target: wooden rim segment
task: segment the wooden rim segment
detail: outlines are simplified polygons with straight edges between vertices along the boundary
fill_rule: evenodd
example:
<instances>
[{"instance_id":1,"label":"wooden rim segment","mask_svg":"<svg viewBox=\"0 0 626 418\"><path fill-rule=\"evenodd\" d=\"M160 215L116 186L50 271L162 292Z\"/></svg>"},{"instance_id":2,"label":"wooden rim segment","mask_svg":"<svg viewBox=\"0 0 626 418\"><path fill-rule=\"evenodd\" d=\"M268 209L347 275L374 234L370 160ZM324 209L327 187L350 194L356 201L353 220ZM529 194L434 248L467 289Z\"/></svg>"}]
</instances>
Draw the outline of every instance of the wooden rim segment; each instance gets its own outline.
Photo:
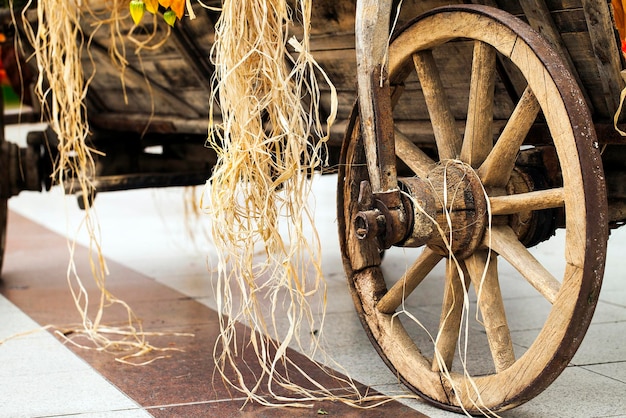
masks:
<instances>
[{"instance_id":1,"label":"wooden rim segment","mask_svg":"<svg viewBox=\"0 0 626 418\"><path fill-rule=\"evenodd\" d=\"M8 213L8 199L0 199L0 272L1 274L4 260L6 244Z\"/></svg>"},{"instance_id":2,"label":"wooden rim segment","mask_svg":"<svg viewBox=\"0 0 626 418\"><path fill-rule=\"evenodd\" d=\"M462 260L447 259L445 290L443 294L440 325L441 331L436 343L440 357L428 357L393 315L405 295L420 291L420 286L442 257L427 246L422 254L400 279L388 289L376 248L355 238L351 218L357 210L359 183L368 179L364 146L359 135L356 110L349 123L341 158L338 194L338 220L345 268L360 318L374 346L391 369L416 393L443 408L474 413L509 409L534 397L549 385L569 363L586 331L596 304L603 272L607 236L606 199L600 158L590 116L578 87L544 40L522 22L499 10L481 6L452 6L434 10L414 20L394 38L389 49L389 77L392 85L403 82L409 66L417 73L428 109L440 160L459 159L473 168L487 191L503 189L512 175L516 154L541 109L551 133L562 172L563 186L544 191L508 196L488 195L496 215L564 206L566 223L565 274L557 279L527 250L509 225L497 225L486 232L480 244L472 254ZM506 259L553 306L541 331L523 355L516 359L500 290L498 267L499 259ZM460 373L451 373L451 380L443 377L442 370L450 369L460 322L459 302L464 286L471 286L482 294L478 303L485 328L495 372L470 379ZM474 41L467 123L464 133L458 133L431 50L458 37ZM529 84L494 146L492 137L493 91L496 55L512 61ZM436 162L397 130L396 135L396 153L418 177L427 176Z\"/></svg>"}]
</instances>

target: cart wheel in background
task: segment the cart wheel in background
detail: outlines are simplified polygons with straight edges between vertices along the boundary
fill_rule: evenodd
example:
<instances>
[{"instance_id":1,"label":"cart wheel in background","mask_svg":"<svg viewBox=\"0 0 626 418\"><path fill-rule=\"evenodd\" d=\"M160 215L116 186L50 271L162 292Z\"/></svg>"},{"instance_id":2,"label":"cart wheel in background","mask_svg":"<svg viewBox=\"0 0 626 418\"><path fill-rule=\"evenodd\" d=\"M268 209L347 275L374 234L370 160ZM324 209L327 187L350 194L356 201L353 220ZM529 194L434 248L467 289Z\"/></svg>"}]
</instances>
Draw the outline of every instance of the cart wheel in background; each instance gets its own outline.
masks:
<instances>
[{"instance_id":1,"label":"cart wheel in background","mask_svg":"<svg viewBox=\"0 0 626 418\"><path fill-rule=\"evenodd\" d=\"M0 273L1 274L3 265L6 242L6 235L8 215L8 199L1 196L6 195L6 191L0 190ZM7 149L4 145L5 141L4 96L2 89L0 89L0 147L3 147L0 151L0 176L8 176L8 156L3 156L3 150ZM0 184L6 184L7 182L0 180Z\"/></svg>"},{"instance_id":2,"label":"cart wheel in background","mask_svg":"<svg viewBox=\"0 0 626 418\"><path fill-rule=\"evenodd\" d=\"M0 199L0 275L2 270L6 245L6 235L8 215L8 199Z\"/></svg>"},{"instance_id":3,"label":"cart wheel in background","mask_svg":"<svg viewBox=\"0 0 626 418\"><path fill-rule=\"evenodd\" d=\"M479 6L454 6L438 9L419 17L394 38L389 48L389 76L394 104L407 94L408 77L417 77L427 105L437 152L425 152L399 131L402 126L395 117L398 171L407 167L413 172L407 177L399 177L400 191L412 202L413 234L422 238L429 229L434 230L421 250L399 249L400 256L418 251L412 259L400 263L388 252L383 263L375 240L363 238L362 223L356 225L365 184L369 180L356 107L347 131L341 157L338 190L338 223L345 269L359 316L371 342L387 364L414 393L445 409L475 413L506 410L528 401L547 387L570 362L588 327L598 298L603 272L608 229L606 196L599 153L588 109L576 84L544 40L521 21L501 11ZM466 78L471 74L467 122L464 135L458 130L440 77L447 68L436 68L437 49L459 39L474 46ZM532 148L523 143L540 110L550 131L562 182L540 186L532 181L534 174L519 166L520 149ZM492 128L496 59L510 60L529 83L501 133ZM545 210L564 213L564 249L559 250L564 272L556 277L527 247L547 238L524 228L528 220L544 222L556 216L540 217ZM506 317L510 306L522 303L531 319ZM512 277L519 278L514 291L529 299L507 296ZM466 313L466 288L470 296L470 313ZM410 236L400 246L413 246ZM436 219L441 229L433 228L432 218Z\"/></svg>"}]
</instances>

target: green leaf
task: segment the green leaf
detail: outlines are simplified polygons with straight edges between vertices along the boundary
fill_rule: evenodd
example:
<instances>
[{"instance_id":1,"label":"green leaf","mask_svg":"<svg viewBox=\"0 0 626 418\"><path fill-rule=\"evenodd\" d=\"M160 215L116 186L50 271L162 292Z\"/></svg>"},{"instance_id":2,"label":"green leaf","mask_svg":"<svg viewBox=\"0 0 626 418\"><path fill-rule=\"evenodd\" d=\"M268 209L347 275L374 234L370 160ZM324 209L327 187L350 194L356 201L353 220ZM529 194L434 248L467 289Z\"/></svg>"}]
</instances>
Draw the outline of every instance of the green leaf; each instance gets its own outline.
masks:
<instances>
[{"instance_id":1,"label":"green leaf","mask_svg":"<svg viewBox=\"0 0 626 418\"><path fill-rule=\"evenodd\" d=\"M140 22L144 14L145 10L145 5L143 0L131 0L129 8L130 8L130 13L133 20L136 26L139 22Z\"/></svg>"},{"instance_id":2,"label":"green leaf","mask_svg":"<svg viewBox=\"0 0 626 418\"><path fill-rule=\"evenodd\" d=\"M177 18L175 13L174 11L170 9L165 12L163 16L164 20L171 26L173 27L175 22Z\"/></svg>"}]
</instances>

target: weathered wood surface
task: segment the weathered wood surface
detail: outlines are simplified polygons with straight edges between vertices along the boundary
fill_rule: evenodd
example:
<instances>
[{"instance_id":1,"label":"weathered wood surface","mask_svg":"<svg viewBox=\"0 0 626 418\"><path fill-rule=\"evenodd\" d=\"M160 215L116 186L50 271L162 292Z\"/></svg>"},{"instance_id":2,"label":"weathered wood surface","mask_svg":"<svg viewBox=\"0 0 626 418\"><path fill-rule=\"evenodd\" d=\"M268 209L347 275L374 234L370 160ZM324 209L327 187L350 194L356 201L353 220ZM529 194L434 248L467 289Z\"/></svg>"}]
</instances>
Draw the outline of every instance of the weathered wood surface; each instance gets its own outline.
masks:
<instances>
[{"instance_id":1,"label":"weathered wood surface","mask_svg":"<svg viewBox=\"0 0 626 418\"><path fill-rule=\"evenodd\" d=\"M218 15L197 7L197 19L180 24L166 42L153 51L146 48L138 55L132 53L138 46L129 40L124 45L128 62L122 83L119 68L112 64L109 54L111 36L109 32L101 29L94 32L90 47L91 54L84 54L83 64L86 74L90 74L94 65L97 72L91 83L88 98L89 116L92 128L99 129L133 131L141 133L182 134L199 134L207 132L208 103L211 77L213 70L209 57L213 39L213 25ZM167 36L167 26L160 21L155 31L151 24L145 27L135 28L132 36L138 42L147 42L149 37L154 36L153 44ZM120 21L122 35L132 30L131 18ZM89 20L83 22L83 30L89 34L93 34Z\"/></svg>"},{"instance_id":2,"label":"weathered wood surface","mask_svg":"<svg viewBox=\"0 0 626 418\"><path fill-rule=\"evenodd\" d=\"M213 27L219 16L218 12L196 7L197 19L180 21L170 40L154 52L145 49L139 59L130 54L124 87L120 82L118 70L111 65L107 53L109 35L103 31L94 37L92 46L98 73L93 82L89 99L92 122L95 128L101 127L134 130L174 133L206 133L210 82L213 66L209 57L213 39ZM624 63L618 47L618 39L612 24L610 1L568 0L474 0L473 3L493 5L525 20L542 33L560 50L568 67L572 69L582 88L596 124L607 124L611 122L623 83L619 75ZM341 130L356 100L356 81L355 24L356 0L339 1L315 0L312 27L312 47L315 57L331 78L339 93L338 126L333 130L332 141L338 144L342 139ZM465 41L458 41L435 51L434 56L437 67L447 69L440 75L452 114L462 128L467 117L472 56L472 44ZM393 113L397 122L410 127L403 131L414 141L434 140L432 133L423 135L429 116L417 77L412 74L403 87L411 94L403 94ZM513 111L513 104L526 89L516 72L503 64L495 81L494 98L494 134ZM449 0L404 0L396 26L400 27L414 17L435 7L455 3ZM321 100L327 111L331 107L327 89ZM122 32L131 30L131 22L129 18ZM135 35L139 40L147 36L136 30ZM297 35L301 29L295 26L291 31ZM135 47L129 42L126 49L131 52ZM162 25L158 33L165 33Z\"/></svg>"}]
</instances>

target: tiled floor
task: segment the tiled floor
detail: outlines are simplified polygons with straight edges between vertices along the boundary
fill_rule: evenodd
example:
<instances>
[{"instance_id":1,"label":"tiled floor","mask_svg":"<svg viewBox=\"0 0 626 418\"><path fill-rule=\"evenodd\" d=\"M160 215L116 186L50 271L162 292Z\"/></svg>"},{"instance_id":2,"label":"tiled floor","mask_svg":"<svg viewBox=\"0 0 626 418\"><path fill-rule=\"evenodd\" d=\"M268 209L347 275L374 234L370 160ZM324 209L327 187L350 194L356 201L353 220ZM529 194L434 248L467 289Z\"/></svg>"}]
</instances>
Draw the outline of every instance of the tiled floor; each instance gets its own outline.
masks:
<instances>
[{"instance_id":1,"label":"tiled floor","mask_svg":"<svg viewBox=\"0 0 626 418\"><path fill-rule=\"evenodd\" d=\"M191 332L196 337L153 337L156 345L184 348L183 352L144 367L128 366L115 362L111 356L62 345L56 337L38 328L48 324L61 325L78 321L64 277L69 257L65 236L72 237L82 216L73 198L64 198L58 189L43 193L24 193L10 200L11 217L0 299L0 340L22 332L27 334L0 344L0 417L84 416L89 417L140 417L318 416L325 411L331 416L409 416L450 417L456 414L442 412L418 400L390 403L376 410L356 411L335 403L318 403L310 410L276 410L248 404L238 395L226 391L219 378L213 374L212 349L217 327L215 305L207 263L213 256L204 218L185 217L183 188L118 192L98 195L96 202L104 249L110 272L107 286L116 295L130 303L148 331ZM508 417L626 417L626 287L623 273L626 269L626 228L614 232L610 240L605 281L595 319L571 366L542 394L523 406L501 415ZM403 389L378 357L361 328L344 281L336 232L334 196L336 177L328 176L316 180L317 225L324 239L324 269L330 293L326 331L329 351L357 381L386 394L400 394ZM511 301L515 326L521 338L541 309L541 303L524 294ZM80 269L86 269L86 250L80 247L75 258ZM21 135L13 127L6 137L14 140ZM548 246L544 249L547 264L554 256ZM395 253L386 256L393 263Z\"/></svg>"}]
</instances>

